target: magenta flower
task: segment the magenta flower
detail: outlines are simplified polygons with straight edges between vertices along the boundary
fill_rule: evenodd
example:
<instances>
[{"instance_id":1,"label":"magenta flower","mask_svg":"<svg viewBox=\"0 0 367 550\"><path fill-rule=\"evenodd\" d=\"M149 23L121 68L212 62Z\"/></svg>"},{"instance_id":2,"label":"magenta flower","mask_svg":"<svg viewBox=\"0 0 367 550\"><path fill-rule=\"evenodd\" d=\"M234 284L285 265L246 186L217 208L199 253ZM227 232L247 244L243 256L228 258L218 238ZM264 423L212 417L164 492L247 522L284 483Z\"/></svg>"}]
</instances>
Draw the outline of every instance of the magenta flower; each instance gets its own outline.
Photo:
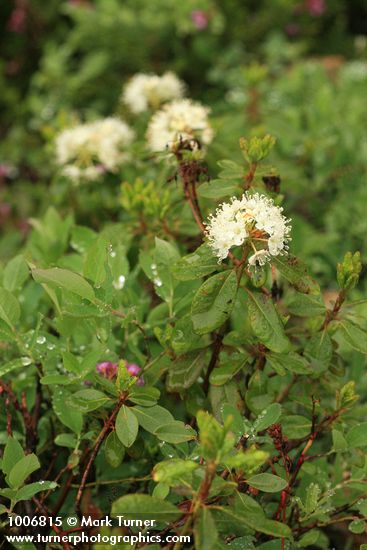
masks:
<instances>
[{"instance_id":1,"label":"magenta flower","mask_svg":"<svg viewBox=\"0 0 367 550\"><path fill-rule=\"evenodd\" d=\"M137 364L131 363L127 363L126 366L127 371L128 371L131 376L138 377L140 373L143 370ZM142 376L140 377L139 377L136 383L139 386L144 386L145 382L143 376Z\"/></svg>"},{"instance_id":2,"label":"magenta flower","mask_svg":"<svg viewBox=\"0 0 367 550\"><path fill-rule=\"evenodd\" d=\"M204 30L208 25L208 17L205 11L201 10L195 10L191 12L191 17L192 21L197 29L200 30Z\"/></svg>"},{"instance_id":3,"label":"magenta flower","mask_svg":"<svg viewBox=\"0 0 367 550\"><path fill-rule=\"evenodd\" d=\"M7 29L11 32L20 34L24 32L26 27L26 11L23 6L19 6L14 9L11 14L9 20L7 24Z\"/></svg>"},{"instance_id":4,"label":"magenta flower","mask_svg":"<svg viewBox=\"0 0 367 550\"><path fill-rule=\"evenodd\" d=\"M311 16L318 17L323 15L326 10L326 4L325 0L306 0L306 9Z\"/></svg>"},{"instance_id":5,"label":"magenta flower","mask_svg":"<svg viewBox=\"0 0 367 550\"><path fill-rule=\"evenodd\" d=\"M131 376L138 376L141 371L141 369L137 364L133 364L127 363L126 366L127 371L128 371Z\"/></svg>"},{"instance_id":6,"label":"magenta flower","mask_svg":"<svg viewBox=\"0 0 367 550\"><path fill-rule=\"evenodd\" d=\"M116 376L118 367L118 365L112 362L108 361L104 362L102 362L97 364L96 368L99 373L106 378L111 379Z\"/></svg>"},{"instance_id":7,"label":"magenta flower","mask_svg":"<svg viewBox=\"0 0 367 550\"><path fill-rule=\"evenodd\" d=\"M11 213L11 205L7 203L0 203L0 218L2 221L6 219Z\"/></svg>"},{"instance_id":8,"label":"magenta flower","mask_svg":"<svg viewBox=\"0 0 367 550\"><path fill-rule=\"evenodd\" d=\"M10 177L14 169L11 165L5 164L0 164L0 178L5 178Z\"/></svg>"},{"instance_id":9,"label":"magenta flower","mask_svg":"<svg viewBox=\"0 0 367 550\"><path fill-rule=\"evenodd\" d=\"M118 368L118 364L114 363L110 361L103 361L105 362L97 363L96 368L97 372L103 376L108 379L113 379L117 374ZM137 364L131 363L126 363L125 367L130 376L139 378L135 383L139 386L144 386L145 382L143 376L138 377L142 369Z\"/></svg>"},{"instance_id":10,"label":"magenta flower","mask_svg":"<svg viewBox=\"0 0 367 550\"><path fill-rule=\"evenodd\" d=\"M285 30L286 34L290 37L293 37L299 34L299 25L298 25L295 23L288 23L290 24L286 25Z\"/></svg>"}]
</instances>

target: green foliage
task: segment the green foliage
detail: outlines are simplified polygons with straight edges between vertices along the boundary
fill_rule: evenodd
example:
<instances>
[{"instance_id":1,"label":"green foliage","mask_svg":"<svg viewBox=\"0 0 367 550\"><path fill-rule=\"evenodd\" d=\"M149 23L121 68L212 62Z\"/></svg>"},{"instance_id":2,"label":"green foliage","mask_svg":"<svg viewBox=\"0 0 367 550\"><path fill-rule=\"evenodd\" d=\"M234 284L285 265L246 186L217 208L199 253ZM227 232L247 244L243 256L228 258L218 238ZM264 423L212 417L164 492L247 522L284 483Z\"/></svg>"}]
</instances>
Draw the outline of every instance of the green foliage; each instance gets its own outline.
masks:
<instances>
[{"instance_id":1,"label":"green foliage","mask_svg":"<svg viewBox=\"0 0 367 550\"><path fill-rule=\"evenodd\" d=\"M0 68L3 119L0 172L0 303L0 419L2 535L9 514L27 515L43 509L56 516L80 512L156 521L152 533L190 535L189 547L197 550L327 548L334 543L331 524L347 524L339 534L346 549L356 544L365 530L367 425L365 417L367 333L365 291L366 221L366 139L365 132L367 73L361 40L356 61L322 58L326 42L335 53L353 54L353 44L345 21L355 8L342 0L327 3L324 14L314 15L307 1L297 7L290 0L261 1L255 10L248 2L205 0L197 2L96 0L92 2L27 3L27 18L38 32L16 33L6 28L6 61ZM182 138L173 149L156 156L146 149L147 123L154 109L136 116L120 100L122 85L136 72L151 72L173 70L186 82L186 95L207 103L216 138L206 147ZM265 266L249 263L250 242L230 248L230 254L220 263L206 235L206 224L221 202L241 197L244 192L265 194L292 219L291 252L269 257ZM103 165L96 181L74 183L56 170L54 141L58 132L82 122L114 114L130 123L136 136L120 169L105 173ZM289 26L296 24L299 35L286 39ZM306 51L319 54L309 62L300 56ZM268 235L259 229L258 242L267 241ZM34 44L28 53L29 33ZM226 244L227 227L220 237Z\"/></svg>"}]
</instances>

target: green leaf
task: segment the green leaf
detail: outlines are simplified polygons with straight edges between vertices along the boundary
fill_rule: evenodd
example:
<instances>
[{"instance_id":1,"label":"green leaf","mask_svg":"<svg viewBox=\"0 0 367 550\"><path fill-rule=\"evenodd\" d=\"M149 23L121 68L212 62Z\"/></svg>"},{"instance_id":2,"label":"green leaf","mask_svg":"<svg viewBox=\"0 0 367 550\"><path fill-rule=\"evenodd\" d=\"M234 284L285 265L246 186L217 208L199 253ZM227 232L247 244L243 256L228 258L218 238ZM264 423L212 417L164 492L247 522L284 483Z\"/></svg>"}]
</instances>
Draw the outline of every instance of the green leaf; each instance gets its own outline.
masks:
<instances>
[{"instance_id":1,"label":"green leaf","mask_svg":"<svg viewBox=\"0 0 367 550\"><path fill-rule=\"evenodd\" d=\"M323 302L322 298L320 294L305 294L294 292L290 299L288 298L285 302L290 313L297 316L304 317L310 317L322 315L325 315L325 306Z\"/></svg>"},{"instance_id":2,"label":"green leaf","mask_svg":"<svg viewBox=\"0 0 367 550\"><path fill-rule=\"evenodd\" d=\"M180 355L196 349L204 348L207 343L205 338L195 333L190 312L178 320L174 327L172 332L171 343L172 347L176 354Z\"/></svg>"},{"instance_id":3,"label":"green leaf","mask_svg":"<svg viewBox=\"0 0 367 550\"><path fill-rule=\"evenodd\" d=\"M79 411L72 407L71 407L69 402L70 394L64 390L59 387L55 392L52 399L53 407L54 411L56 415L62 423L76 433L80 434L82 429L83 423L83 419L82 415Z\"/></svg>"},{"instance_id":4,"label":"green leaf","mask_svg":"<svg viewBox=\"0 0 367 550\"><path fill-rule=\"evenodd\" d=\"M107 403L110 399L103 393L97 390L91 389L84 389L77 392L72 395L72 400L75 405L75 407L83 413L93 411Z\"/></svg>"},{"instance_id":5,"label":"green leaf","mask_svg":"<svg viewBox=\"0 0 367 550\"><path fill-rule=\"evenodd\" d=\"M169 367L167 379L167 387L169 391L173 391L180 392L192 386L199 376L205 365L205 361L206 351L202 352L191 352L177 357Z\"/></svg>"},{"instance_id":6,"label":"green leaf","mask_svg":"<svg viewBox=\"0 0 367 550\"><path fill-rule=\"evenodd\" d=\"M231 160L224 159L226 160L221 160L217 162L218 166L223 169L219 174L219 178L238 179L242 179L244 176L244 167Z\"/></svg>"},{"instance_id":7,"label":"green leaf","mask_svg":"<svg viewBox=\"0 0 367 550\"><path fill-rule=\"evenodd\" d=\"M104 282L106 278L106 266L105 268L107 257L107 245L106 241L103 237L99 237L88 249L84 259L83 272L83 276L93 281L96 286L100 286Z\"/></svg>"},{"instance_id":8,"label":"green leaf","mask_svg":"<svg viewBox=\"0 0 367 550\"><path fill-rule=\"evenodd\" d=\"M5 363L0 366L0 376L3 376L8 373L16 369L23 367L23 368L31 364L32 363L31 359L27 357L23 357L23 358L18 359Z\"/></svg>"},{"instance_id":9,"label":"green leaf","mask_svg":"<svg viewBox=\"0 0 367 550\"><path fill-rule=\"evenodd\" d=\"M171 423L174 419L171 413L166 409L158 405L151 407L134 407L134 413L138 420L140 426L148 432L153 433L161 426L165 424Z\"/></svg>"},{"instance_id":10,"label":"green leaf","mask_svg":"<svg viewBox=\"0 0 367 550\"><path fill-rule=\"evenodd\" d=\"M218 533L215 521L210 511L206 508L201 508L199 515L195 519L194 531L195 539L195 550L213 550L218 539Z\"/></svg>"},{"instance_id":11,"label":"green leaf","mask_svg":"<svg viewBox=\"0 0 367 550\"><path fill-rule=\"evenodd\" d=\"M1 468L4 474L8 475L15 464L21 460L25 455L23 450L19 442L13 437L8 437L4 450L3 459L2 458Z\"/></svg>"},{"instance_id":12,"label":"green leaf","mask_svg":"<svg viewBox=\"0 0 367 550\"><path fill-rule=\"evenodd\" d=\"M229 422L229 418L231 418L231 422L230 427L232 433L234 433L237 438L240 438L243 434L245 430L244 423L244 419L238 409L232 405L228 403L224 403L221 408L221 414L223 423Z\"/></svg>"},{"instance_id":13,"label":"green leaf","mask_svg":"<svg viewBox=\"0 0 367 550\"><path fill-rule=\"evenodd\" d=\"M265 515L264 511L262 507L256 500L245 493L239 493L239 491L236 495L235 502L234 501L235 512L240 514L244 514L252 517L257 516L260 520L265 519Z\"/></svg>"},{"instance_id":14,"label":"green leaf","mask_svg":"<svg viewBox=\"0 0 367 550\"><path fill-rule=\"evenodd\" d=\"M175 278L181 281L187 281L201 278L219 269L218 259L213 254L212 248L206 243L204 243L192 253L175 262L172 267L172 272Z\"/></svg>"},{"instance_id":15,"label":"green leaf","mask_svg":"<svg viewBox=\"0 0 367 550\"><path fill-rule=\"evenodd\" d=\"M317 529L313 529L304 534L301 538L298 543L299 548L309 548L310 546L314 546L315 544L318 540L320 536L320 531L316 530Z\"/></svg>"},{"instance_id":16,"label":"green leaf","mask_svg":"<svg viewBox=\"0 0 367 550\"><path fill-rule=\"evenodd\" d=\"M18 502L24 500L29 500L35 495L40 492L51 490L55 489L58 486L57 483L50 481L37 481L39 482L32 483L25 486L18 490L14 499Z\"/></svg>"},{"instance_id":17,"label":"green leaf","mask_svg":"<svg viewBox=\"0 0 367 550\"><path fill-rule=\"evenodd\" d=\"M363 447L367 445L367 422L366 422L355 425L346 433L346 440L349 448L354 448Z\"/></svg>"},{"instance_id":18,"label":"green leaf","mask_svg":"<svg viewBox=\"0 0 367 550\"><path fill-rule=\"evenodd\" d=\"M153 468L152 476L155 482L164 483L170 486L176 486L182 484L182 480L184 479L200 466L199 464L189 460L185 460L177 458L172 458L172 459L160 462Z\"/></svg>"},{"instance_id":19,"label":"green leaf","mask_svg":"<svg viewBox=\"0 0 367 550\"><path fill-rule=\"evenodd\" d=\"M155 239L155 245L156 261L161 264L165 266L169 266L173 264L179 258L179 254L175 246L169 242L163 240L157 237Z\"/></svg>"},{"instance_id":20,"label":"green leaf","mask_svg":"<svg viewBox=\"0 0 367 550\"><path fill-rule=\"evenodd\" d=\"M160 396L160 392L157 388L153 387L141 387L134 385L129 395L129 400L137 405L141 405L147 407L154 406L158 400Z\"/></svg>"},{"instance_id":21,"label":"green leaf","mask_svg":"<svg viewBox=\"0 0 367 550\"><path fill-rule=\"evenodd\" d=\"M290 282L299 292L307 294L318 294L320 290L318 284L308 275L306 267L297 257L290 255L272 257L272 263L278 270L282 274L284 278Z\"/></svg>"},{"instance_id":22,"label":"green leaf","mask_svg":"<svg viewBox=\"0 0 367 550\"><path fill-rule=\"evenodd\" d=\"M345 319L339 323L340 330L342 335L348 344L353 348L363 354L367 354L367 332L348 320Z\"/></svg>"},{"instance_id":23,"label":"green leaf","mask_svg":"<svg viewBox=\"0 0 367 550\"><path fill-rule=\"evenodd\" d=\"M101 348L97 348L92 350L83 357L82 360L80 367L80 375L85 375L90 372L95 372L95 368L97 363L101 356Z\"/></svg>"},{"instance_id":24,"label":"green leaf","mask_svg":"<svg viewBox=\"0 0 367 550\"><path fill-rule=\"evenodd\" d=\"M308 341L305 348L305 355L309 357L313 358L320 362L325 368L329 366L332 358L332 351L333 353L332 343L331 339L329 335L326 331L320 331L312 336Z\"/></svg>"},{"instance_id":25,"label":"green leaf","mask_svg":"<svg viewBox=\"0 0 367 550\"><path fill-rule=\"evenodd\" d=\"M193 299L191 312L194 331L198 334L205 334L213 331L221 326L226 321L230 314L234 305L237 291L237 277L235 271L232 270L227 272L217 274L211 277L202 284Z\"/></svg>"},{"instance_id":26,"label":"green leaf","mask_svg":"<svg viewBox=\"0 0 367 550\"><path fill-rule=\"evenodd\" d=\"M14 336L13 329L9 327L10 326L1 319L0 320L0 340L4 342L10 342L14 340Z\"/></svg>"},{"instance_id":27,"label":"green leaf","mask_svg":"<svg viewBox=\"0 0 367 550\"><path fill-rule=\"evenodd\" d=\"M338 452L342 452L348 450L348 445L346 440L342 433L339 430L333 429L332 432L333 447L333 451Z\"/></svg>"},{"instance_id":28,"label":"green leaf","mask_svg":"<svg viewBox=\"0 0 367 550\"><path fill-rule=\"evenodd\" d=\"M42 377L41 376L40 383L43 385L69 385L73 383L74 379L68 375L56 374L49 374Z\"/></svg>"},{"instance_id":29,"label":"green leaf","mask_svg":"<svg viewBox=\"0 0 367 550\"><path fill-rule=\"evenodd\" d=\"M129 407L122 405L122 406L116 418L115 426L116 434L122 444L126 447L130 447L134 442L136 438L138 433L139 427L138 419Z\"/></svg>"},{"instance_id":30,"label":"green leaf","mask_svg":"<svg viewBox=\"0 0 367 550\"><path fill-rule=\"evenodd\" d=\"M155 262L156 264L155 273L151 264L150 268L153 270L152 278L157 294L168 303L171 309L172 309L174 289L177 283L173 278L171 271L172 266L175 261L179 259L179 255L175 247L170 243L156 237L155 242Z\"/></svg>"},{"instance_id":31,"label":"green leaf","mask_svg":"<svg viewBox=\"0 0 367 550\"><path fill-rule=\"evenodd\" d=\"M290 342L285 334L283 325L276 310L271 298L257 292L248 294L249 298L248 303L249 319L253 330L258 339L271 350L278 353L289 351L290 346Z\"/></svg>"},{"instance_id":32,"label":"green leaf","mask_svg":"<svg viewBox=\"0 0 367 550\"><path fill-rule=\"evenodd\" d=\"M283 418L282 423L283 432L288 438L295 439L306 437L310 432L312 424L310 420L304 416L298 415L288 415Z\"/></svg>"},{"instance_id":33,"label":"green leaf","mask_svg":"<svg viewBox=\"0 0 367 550\"><path fill-rule=\"evenodd\" d=\"M81 276L69 270L58 268L52 268L48 269L32 269L32 275L35 281L42 284L47 284L51 286L63 289L74 293L81 297L93 302L95 299L94 291L90 284Z\"/></svg>"},{"instance_id":34,"label":"green leaf","mask_svg":"<svg viewBox=\"0 0 367 550\"><path fill-rule=\"evenodd\" d=\"M210 461L216 459L223 446L225 433L224 429L214 417L208 413L203 411L199 411L197 417L197 423L199 428L200 438L200 445L202 454L205 459Z\"/></svg>"},{"instance_id":35,"label":"green leaf","mask_svg":"<svg viewBox=\"0 0 367 550\"><path fill-rule=\"evenodd\" d=\"M257 474L246 480L246 483L252 487L253 487L264 492L275 493L284 490L288 485L287 481L280 477L275 475L266 473Z\"/></svg>"},{"instance_id":36,"label":"green leaf","mask_svg":"<svg viewBox=\"0 0 367 550\"><path fill-rule=\"evenodd\" d=\"M307 487L306 494L305 510L307 515L309 515L316 510L321 492L320 486L316 483L309 483L311 484Z\"/></svg>"},{"instance_id":37,"label":"green leaf","mask_svg":"<svg viewBox=\"0 0 367 550\"><path fill-rule=\"evenodd\" d=\"M18 255L11 259L8 263L4 269L3 278L3 285L6 290L12 292L21 288L27 279L29 275L29 270L27 264L22 255Z\"/></svg>"},{"instance_id":38,"label":"green leaf","mask_svg":"<svg viewBox=\"0 0 367 550\"><path fill-rule=\"evenodd\" d=\"M115 431L112 431L108 436L106 440L104 449L105 457L107 462L111 467L116 468L120 465L124 457L125 453L125 448L118 437Z\"/></svg>"},{"instance_id":39,"label":"green leaf","mask_svg":"<svg viewBox=\"0 0 367 550\"><path fill-rule=\"evenodd\" d=\"M240 525L244 525L258 532L264 533L274 537L283 538L290 538L292 535L291 529L285 524L275 521L266 519L262 517L260 522L258 514L251 516L242 513L240 514L233 512L233 510L229 508L224 507L220 510L229 517L236 523Z\"/></svg>"},{"instance_id":40,"label":"green leaf","mask_svg":"<svg viewBox=\"0 0 367 550\"><path fill-rule=\"evenodd\" d=\"M281 409L281 405L277 403L273 403L267 407L264 411L262 411L253 424L253 427L256 432L259 432L264 430L273 424L277 422L281 415L282 410Z\"/></svg>"},{"instance_id":41,"label":"green leaf","mask_svg":"<svg viewBox=\"0 0 367 550\"><path fill-rule=\"evenodd\" d=\"M366 524L364 520L360 519L355 519L357 520L353 520L348 526L349 531L350 531L355 534L360 534L365 533L366 529Z\"/></svg>"},{"instance_id":42,"label":"green leaf","mask_svg":"<svg viewBox=\"0 0 367 550\"><path fill-rule=\"evenodd\" d=\"M180 421L174 421L160 426L153 432L157 437L162 440L172 444L177 444L195 439L196 433L194 429Z\"/></svg>"},{"instance_id":43,"label":"green leaf","mask_svg":"<svg viewBox=\"0 0 367 550\"><path fill-rule=\"evenodd\" d=\"M217 386L221 386L225 384L230 380L246 365L248 358L248 354L241 354L241 358L238 360L231 360L231 356L226 360L222 362L211 372L209 380L211 384Z\"/></svg>"},{"instance_id":44,"label":"green leaf","mask_svg":"<svg viewBox=\"0 0 367 550\"><path fill-rule=\"evenodd\" d=\"M307 374L311 373L311 367L307 360L303 357L294 352L291 352L287 354L277 354L271 353L266 355L267 364L278 374L282 376L286 374L286 370L287 370L293 373L302 374Z\"/></svg>"},{"instance_id":45,"label":"green leaf","mask_svg":"<svg viewBox=\"0 0 367 550\"><path fill-rule=\"evenodd\" d=\"M81 254L85 252L96 240L96 233L91 229L87 227L81 226L76 226L72 228L72 231L70 245L72 248Z\"/></svg>"},{"instance_id":46,"label":"green leaf","mask_svg":"<svg viewBox=\"0 0 367 550\"><path fill-rule=\"evenodd\" d=\"M55 444L61 446L73 449L75 449L77 445L77 440L74 434L66 433L61 433L55 437Z\"/></svg>"},{"instance_id":47,"label":"green leaf","mask_svg":"<svg viewBox=\"0 0 367 550\"><path fill-rule=\"evenodd\" d=\"M183 513L175 506L169 502L156 498L146 494L129 494L121 497L112 504L111 514L114 516L123 515L128 519L143 519L170 522L178 519Z\"/></svg>"},{"instance_id":48,"label":"green leaf","mask_svg":"<svg viewBox=\"0 0 367 550\"><path fill-rule=\"evenodd\" d=\"M20 317L20 308L18 300L7 290L0 288L0 317L11 329L17 323Z\"/></svg>"},{"instance_id":49,"label":"green leaf","mask_svg":"<svg viewBox=\"0 0 367 550\"><path fill-rule=\"evenodd\" d=\"M246 476L254 474L265 463L269 456L269 454L264 451L252 447L245 451L240 451L235 454L224 456L221 462L228 468L240 469Z\"/></svg>"},{"instance_id":50,"label":"green leaf","mask_svg":"<svg viewBox=\"0 0 367 550\"><path fill-rule=\"evenodd\" d=\"M78 376L81 372L81 366L77 358L72 354L68 352L64 352L62 355L63 361L63 365L66 370Z\"/></svg>"},{"instance_id":51,"label":"green leaf","mask_svg":"<svg viewBox=\"0 0 367 550\"><path fill-rule=\"evenodd\" d=\"M200 197L212 199L217 199L228 196L231 197L237 194L241 190L239 185L231 181L227 181L223 179L214 179L208 182L205 182L198 187L198 193Z\"/></svg>"},{"instance_id":52,"label":"green leaf","mask_svg":"<svg viewBox=\"0 0 367 550\"><path fill-rule=\"evenodd\" d=\"M365 517L367 517L367 499L365 499L360 501L359 501L357 505L357 508L360 513L361 514Z\"/></svg>"},{"instance_id":53,"label":"green leaf","mask_svg":"<svg viewBox=\"0 0 367 550\"><path fill-rule=\"evenodd\" d=\"M38 459L35 454L29 454L20 459L13 467L10 471L8 477L8 484L13 488L19 488L30 475L36 470L40 468L40 464Z\"/></svg>"},{"instance_id":54,"label":"green leaf","mask_svg":"<svg viewBox=\"0 0 367 550\"><path fill-rule=\"evenodd\" d=\"M170 488L168 484L164 483L158 483L154 488L152 495L153 497L164 500L169 494L170 490ZM160 550L160 547L158 547L157 550Z\"/></svg>"}]
</instances>

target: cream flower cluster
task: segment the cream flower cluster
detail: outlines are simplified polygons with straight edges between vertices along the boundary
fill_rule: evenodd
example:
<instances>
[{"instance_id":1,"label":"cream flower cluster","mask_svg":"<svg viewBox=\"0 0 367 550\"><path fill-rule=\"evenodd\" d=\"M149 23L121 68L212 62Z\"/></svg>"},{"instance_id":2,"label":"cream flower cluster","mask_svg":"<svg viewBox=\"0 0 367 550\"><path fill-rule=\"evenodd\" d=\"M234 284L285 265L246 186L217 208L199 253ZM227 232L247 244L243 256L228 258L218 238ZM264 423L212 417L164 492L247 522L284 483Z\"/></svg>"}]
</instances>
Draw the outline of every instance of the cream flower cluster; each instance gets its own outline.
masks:
<instances>
[{"instance_id":1,"label":"cream flower cluster","mask_svg":"<svg viewBox=\"0 0 367 550\"><path fill-rule=\"evenodd\" d=\"M208 116L210 109L200 104L189 99L184 99L164 105L163 108L154 114L148 126L146 135L149 148L153 151L162 151L167 147L171 147L181 139L186 140L198 139L202 145L207 145L212 141L214 134L213 130L209 123Z\"/></svg>"},{"instance_id":2,"label":"cream flower cluster","mask_svg":"<svg viewBox=\"0 0 367 550\"><path fill-rule=\"evenodd\" d=\"M206 229L209 244L220 261L227 257L230 249L235 246L240 246L247 241L254 253L248 259L248 264L254 266L258 265L262 266L274 256L284 253L288 248L287 243L290 239L289 235L291 230L290 221L282 214L283 208L274 205L273 200L257 193L252 195L246 193L239 199L233 198L230 203L224 203L217 209L216 214L210 217Z\"/></svg>"},{"instance_id":3,"label":"cream flower cluster","mask_svg":"<svg viewBox=\"0 0 367 550\"><path fill-rule=\"evenodd\" d=\"M94 181L104 172L114 172L129 156L126 150L134 138L134 132L125 122L113 117L103 119L69 128L63 131L57 136L55 144L57 162L62 168L63 174L75 181L84 180Z\"/></svg>"},{"instance_id":4,"label":"cream flower cluster","mask_svg":"<svg viewBox=\"0 0 367 550\"><path fill-rule=\"evenodd\" d=\"M162 76L139 73L133 76L128 82L123 90L122 101L129 107L130 111L136 114L146 111L150 108L156 109L166 102L182 98L184 94L184 85L173 72L165 72Z\"/></svg>"}]
</instances>

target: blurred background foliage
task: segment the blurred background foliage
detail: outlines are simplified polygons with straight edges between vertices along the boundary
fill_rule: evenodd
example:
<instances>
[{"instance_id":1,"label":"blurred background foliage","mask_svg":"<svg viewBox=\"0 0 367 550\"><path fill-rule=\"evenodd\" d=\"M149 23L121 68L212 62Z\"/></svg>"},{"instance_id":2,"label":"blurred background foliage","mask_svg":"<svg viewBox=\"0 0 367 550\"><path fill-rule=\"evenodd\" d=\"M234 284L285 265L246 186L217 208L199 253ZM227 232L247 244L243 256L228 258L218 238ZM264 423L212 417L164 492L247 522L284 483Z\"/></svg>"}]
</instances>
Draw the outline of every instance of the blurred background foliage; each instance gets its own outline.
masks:
<instances>
[{"instance_id":1,"label":"blurred background foliage","mask_svg":"<svg viewBox=\"0 0 367 550\"><path fill-rule=\"evenodd\" d=\"M5 261L21 246L30 226L30 218L42 215L51 201L63 214L71 210L78 220L96 227L105 219L118 219L124 214L116 199L120 181L135 181L137 169L151 181L162 187L167 176L147 160L124 169L117 185L93 187L73 201L67 187L55 179L52 141L57 132L77 120L87 120L116 113L130 122L131 116L119 103L122 85L133 73L175 71L187 84L188 95L210 106L216 137L208 153L209 172L214 178L218 171L216 160L233 156L233 144L239 137L271 132L278 140L271 159L282 177L282 192L287 196L287 212L293 217L293 251L307 258L314 273L329 281L336 262L348 250L359 249L366 254L367 204L366 172L367 158L366 122L367 118L367 6L364 0L190 0L179 2L175 0L47 0L7 0L0 5L1 42L0 83L0 226L3 235L0 241L0 258ZM144 136L143 120L133 122Z\"/></svg>"}]
</instances>

